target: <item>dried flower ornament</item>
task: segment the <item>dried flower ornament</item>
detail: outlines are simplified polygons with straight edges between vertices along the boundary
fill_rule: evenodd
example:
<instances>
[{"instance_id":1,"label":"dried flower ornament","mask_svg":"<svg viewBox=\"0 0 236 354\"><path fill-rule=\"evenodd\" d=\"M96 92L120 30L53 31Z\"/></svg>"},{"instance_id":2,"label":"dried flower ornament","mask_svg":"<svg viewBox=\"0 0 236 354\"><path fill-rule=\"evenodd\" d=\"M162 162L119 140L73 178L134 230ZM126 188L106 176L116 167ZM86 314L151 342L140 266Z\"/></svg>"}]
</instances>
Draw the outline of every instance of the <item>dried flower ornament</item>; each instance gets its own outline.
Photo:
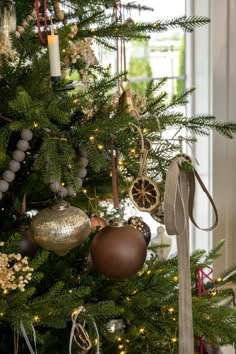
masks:
<instances>
[{"instance_id":1,"label":"dried flower ornament","mask_svg":"<svg viewBox=\"0 0 236 354\"><path fill-rule=\"evenodd\" d=\"M16 254L14 253L8 254L0 252L0 289L2 289L5 294L10 290L15 290L17 289L21 291L25 291L25 287L31 279L32 277L33 268L29 268L27 257L22 257L20 253ZM3 246L5 244L2 242L0 242L0 246Z\"/></svg>"}]
</instances>

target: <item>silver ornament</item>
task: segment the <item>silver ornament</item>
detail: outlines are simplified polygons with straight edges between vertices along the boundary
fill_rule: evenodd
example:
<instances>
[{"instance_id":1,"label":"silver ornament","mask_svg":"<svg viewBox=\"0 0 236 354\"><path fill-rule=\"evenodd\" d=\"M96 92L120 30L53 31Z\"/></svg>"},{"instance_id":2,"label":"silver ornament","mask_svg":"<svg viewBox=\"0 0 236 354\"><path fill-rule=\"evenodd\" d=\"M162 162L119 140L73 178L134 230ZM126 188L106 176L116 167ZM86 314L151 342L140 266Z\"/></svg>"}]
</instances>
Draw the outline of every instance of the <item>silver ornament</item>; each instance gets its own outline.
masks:
<instances>
[{"instance_id":1,"label":"silver ornament","mask_svg":"<svg viewBox=\"0 0 236 354\"><path fill-rule=\"evenodd\" d=\"M0 180L0 192L4 192L3 193L7 191L9 187L9 183L4 180Z\"/></svg>"},{"instance_id":2,"label":"silver ornament","mask_svg":"<svg viewBox=\"0 0 236 354\"><path fill-rule=\"evenodd\" d=\"M87 167L88 163L88 159L85 157L80 157L78 161L79 166L82 167Z\"/></svg>"},{"instance_id":3,"label":"silver ornament","mask_svg":"<svg viewBox=\"0 0 236 354\"><path fill-rule=\"evenodd\" d=\"M9 183L11 183L15 178L15 173L9 170L8 170L4 171L4 172L2 176L5 181Z\"/></svg>"},{"instance_id":4,"label":"silver ornament","mask_svg":"<svg viewBox=\"0 0 236 354\"><path fill-rule=\"evenodd\" d=\"M67 197L68 193L68 192L67 188L63 187L58 191L57 195L61 197L62 198L63 198Z\"/></svg>"},{"instance_id":5,"label":"silver ornament","mask_svg":"<svg viewBox=\"0 0 236 354\"><path fill-rule=\"evenodd\" d=\"M76 195L76 194L72 186L67 186L68 196L72 197ZM82 180L81 181L82 183Z\"/></svg>"},{"instance_id":6,"label":"silver ornament","mask_svg":"<svg viewBox=\"0 0 236 354\"><path fill-rule=\"evenodd\" d=\"M26 151L29 147L29 145L28 141L24 140L22 140L22 139L18 141L16 146L18 150L22 151Z\"/></svg>"},{"instance_id":7,"label":"silver ornament","mask_svg":"<svg viewBox=\"0 0 236 354\"><path fill-rule=\"evenodd\" d=\"M50 190L54 193L56 193L61 190L61 186L59 182L55 181L51 183L50 184Z\"/></svg>"},{"instance_id":8,"label":"silver ornament","mask_svg":"<svg viewBox=\"0 0 236 354\"><path fill-rule=\"evenodd\" d=\"M22 162L25 158L25 154L24 152L19 150L15 150L12 155L13 159L19 162Z\"/></svg>"},{"instance_id":9,"label":"silver ornament","mask_svg":"<svg viewBox=\"0 0 236 354\"><path fill-rule=\"evenodd\" d=\"M79 246L87 238L90 233L90 221L87 215L80 209L72 206L68 203L64 201L61 201L50 207L41 210L32 220L30 227L32 237L38 245L48 250L53 251L59 255L62 256L72 249Z\"/></svg>"},{"instance_id":10,"label":"silver ornament","mask_svg":"<svg viewBox=\"0 0 236 354\"><path fill-rule=\"evenodd\" d=\"M22 129L21 133L21 137L23 140L30 141L32 139L33 135L32 131L28 129L24 129L26 128Z\"/></svg>"},{"instance_id":11,"label":"silver ornament","mask_svg":"<svg viewBox=\"0 0 236 354\"><path fill-rule=\"evenodd\" d=\"M9 167L8 165L9 170L13 171L11 172L15 172L19 171L19 170L21 166L19 162L14 160L11 160L9 163Z\"/></svg>"},{"instance_id":12,"label":"silver ornament","mask_svg":"<svg viewBox=\"0 0 236 354\"><path fill-rule=\"evenodd\" d=\"M78 177L82 178L82 179L86 177L87 173L87 169L83 167L81 167L78 172Z\"/></svg>"}]
</instances>

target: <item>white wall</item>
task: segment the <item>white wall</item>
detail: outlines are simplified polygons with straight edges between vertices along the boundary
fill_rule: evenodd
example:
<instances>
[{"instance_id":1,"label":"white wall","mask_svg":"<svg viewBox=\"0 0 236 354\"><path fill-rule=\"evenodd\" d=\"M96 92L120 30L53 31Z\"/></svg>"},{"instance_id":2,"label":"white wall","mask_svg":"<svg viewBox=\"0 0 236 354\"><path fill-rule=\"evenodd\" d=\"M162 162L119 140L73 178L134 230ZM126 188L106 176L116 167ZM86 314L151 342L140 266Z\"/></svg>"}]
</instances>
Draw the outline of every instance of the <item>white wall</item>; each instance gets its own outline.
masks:
<instances>
[{"instance_id":1,"label":"white wall","mask_svg":"<svg viewBox=\"0 0 236 354\"><path fill-rule=\"evenodd\" d=\"M212 91L213 95L212 108L214 115L220 120L226 122L232 121L236 122L236 23L235 19L236 13L236 0L211 0L211 7L212 29ZM214 133L213 142L213 190L219 213L219 226L214 233L213 242L214 246L220 239L225 239L225 246L222 253L222 257L214 263L214 272L215 276L223 270L231 265L236 263L236 200L235 186L236 166L236 139L230 141Z\"/></svg>"}]
</instances>

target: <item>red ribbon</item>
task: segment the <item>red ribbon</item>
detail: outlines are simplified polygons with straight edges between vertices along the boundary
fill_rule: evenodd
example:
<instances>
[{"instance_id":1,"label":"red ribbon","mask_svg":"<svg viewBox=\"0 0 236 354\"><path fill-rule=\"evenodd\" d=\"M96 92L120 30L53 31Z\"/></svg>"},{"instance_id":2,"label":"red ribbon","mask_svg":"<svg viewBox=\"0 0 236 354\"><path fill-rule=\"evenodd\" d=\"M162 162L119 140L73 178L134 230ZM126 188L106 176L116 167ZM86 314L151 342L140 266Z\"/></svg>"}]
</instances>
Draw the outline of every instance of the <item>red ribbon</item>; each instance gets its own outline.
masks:
<instances>
[{"instance_id":1,"label":"red ribbon","mask_svg":"<svg viewBox=\"0 0 236 354\"><path fill-rule=\"evenodd\" d=\"M42 34L41 29L40 22L39 5L39 0L35 0L35 1L36 19L38 31L38 35L40 40L43 44L45 44L47 43ZM47 0L44 0L44 14L43 12L44 18L44 30L46 34L47 32L47 18L46 14L47 4Z\"/></svg>"},{"instance_id":2,"label":"red ribbon","mask_svg":"<svg viewBox=\"0 0 236 354\"><path fill-rule=\"evenodd\" d=\"M210 293L206 290L204 282L205 279L207 279L214 285L216 284L210 276L213 272L213 269L210 267L206 267L209 268L209 272L207 273L200 267L198 266L195 271L196 284L195 282L196 293L197 297L201 297L202 295L203 294L207 296L210 296ZM202 336L200 336L198 337L199 341L199 354L203 354L203 340Z\"/></svg>"}]
</instances>

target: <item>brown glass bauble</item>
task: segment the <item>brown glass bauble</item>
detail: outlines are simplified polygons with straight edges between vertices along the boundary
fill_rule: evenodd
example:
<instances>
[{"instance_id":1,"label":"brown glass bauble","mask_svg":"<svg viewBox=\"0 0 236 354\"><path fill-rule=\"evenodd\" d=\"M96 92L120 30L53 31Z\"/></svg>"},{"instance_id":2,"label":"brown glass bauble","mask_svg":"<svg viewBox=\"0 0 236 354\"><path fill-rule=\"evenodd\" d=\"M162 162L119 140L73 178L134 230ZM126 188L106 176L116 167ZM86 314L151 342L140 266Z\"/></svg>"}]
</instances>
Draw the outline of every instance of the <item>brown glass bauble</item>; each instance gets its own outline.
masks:
<instances>
[{"instance_id":1,"label":"brown glass bauble","mask_svg":"<svg viewBox=\"0 0 236 354\"><path fill-rule=\"evenodd\" d=\"M61 256L65 255L70 250L82 244L90 233L90 221L87 215L80 209L72 206L63 200L51 206L42 210L33 218L30 226L30 230L33 238L36 243L43 248L52 251Z\"/></svg>"},{"instance_id":2,"label":"brown glass bauble","mask_svg":"<svg viewBox=\"0 0 236 354\"><path fill-rule=\"evenodd\" d=\"M28 226L20 226L18 230L17 228L16 231L17 233L18 231L21 236L18 249L20 254L23 256L32 257L35 255L38 249L38 245L33 240L29 229Z\"/></svg>"},{"instance_id":3,"label":"brown glass bauble","mask_svg":"<svg viewBox=\"0 0 236 354\"><path fill-rule=\"evenodd\" d=\"M144 238L141 232L123 222L119 221L120 222L113 222L113 224L105 227L96 234L91 245L91 253L93 264L96 270L112 279L124 279L136 274L143 265L146 259L147 249Z\"/></svg>"},{"instance_id":4,"label":"brown glass bauble","mask_svg":"<svg viewBox=\"0 0 236 354\"><path fill-rule=\"evenodd\" d=\"M97 229L101 229L105 227L106 225L105 221L101 218L98 216L95 215L90 217L91 230L94 231Z\"/></svg>"},{"instance_id":5,"label":"brown glass bauble","mask_svg":"<svg viewBox=\"0 0 236 354\"><path fill-rule=\"evenodd\" d=\"M128 219L128 224L135 228L136 229L141 232L147 245L150 243L151 237L151 231L149 226L143 221L141 217L133 216Z\"/></svg>"}]
</instances>

